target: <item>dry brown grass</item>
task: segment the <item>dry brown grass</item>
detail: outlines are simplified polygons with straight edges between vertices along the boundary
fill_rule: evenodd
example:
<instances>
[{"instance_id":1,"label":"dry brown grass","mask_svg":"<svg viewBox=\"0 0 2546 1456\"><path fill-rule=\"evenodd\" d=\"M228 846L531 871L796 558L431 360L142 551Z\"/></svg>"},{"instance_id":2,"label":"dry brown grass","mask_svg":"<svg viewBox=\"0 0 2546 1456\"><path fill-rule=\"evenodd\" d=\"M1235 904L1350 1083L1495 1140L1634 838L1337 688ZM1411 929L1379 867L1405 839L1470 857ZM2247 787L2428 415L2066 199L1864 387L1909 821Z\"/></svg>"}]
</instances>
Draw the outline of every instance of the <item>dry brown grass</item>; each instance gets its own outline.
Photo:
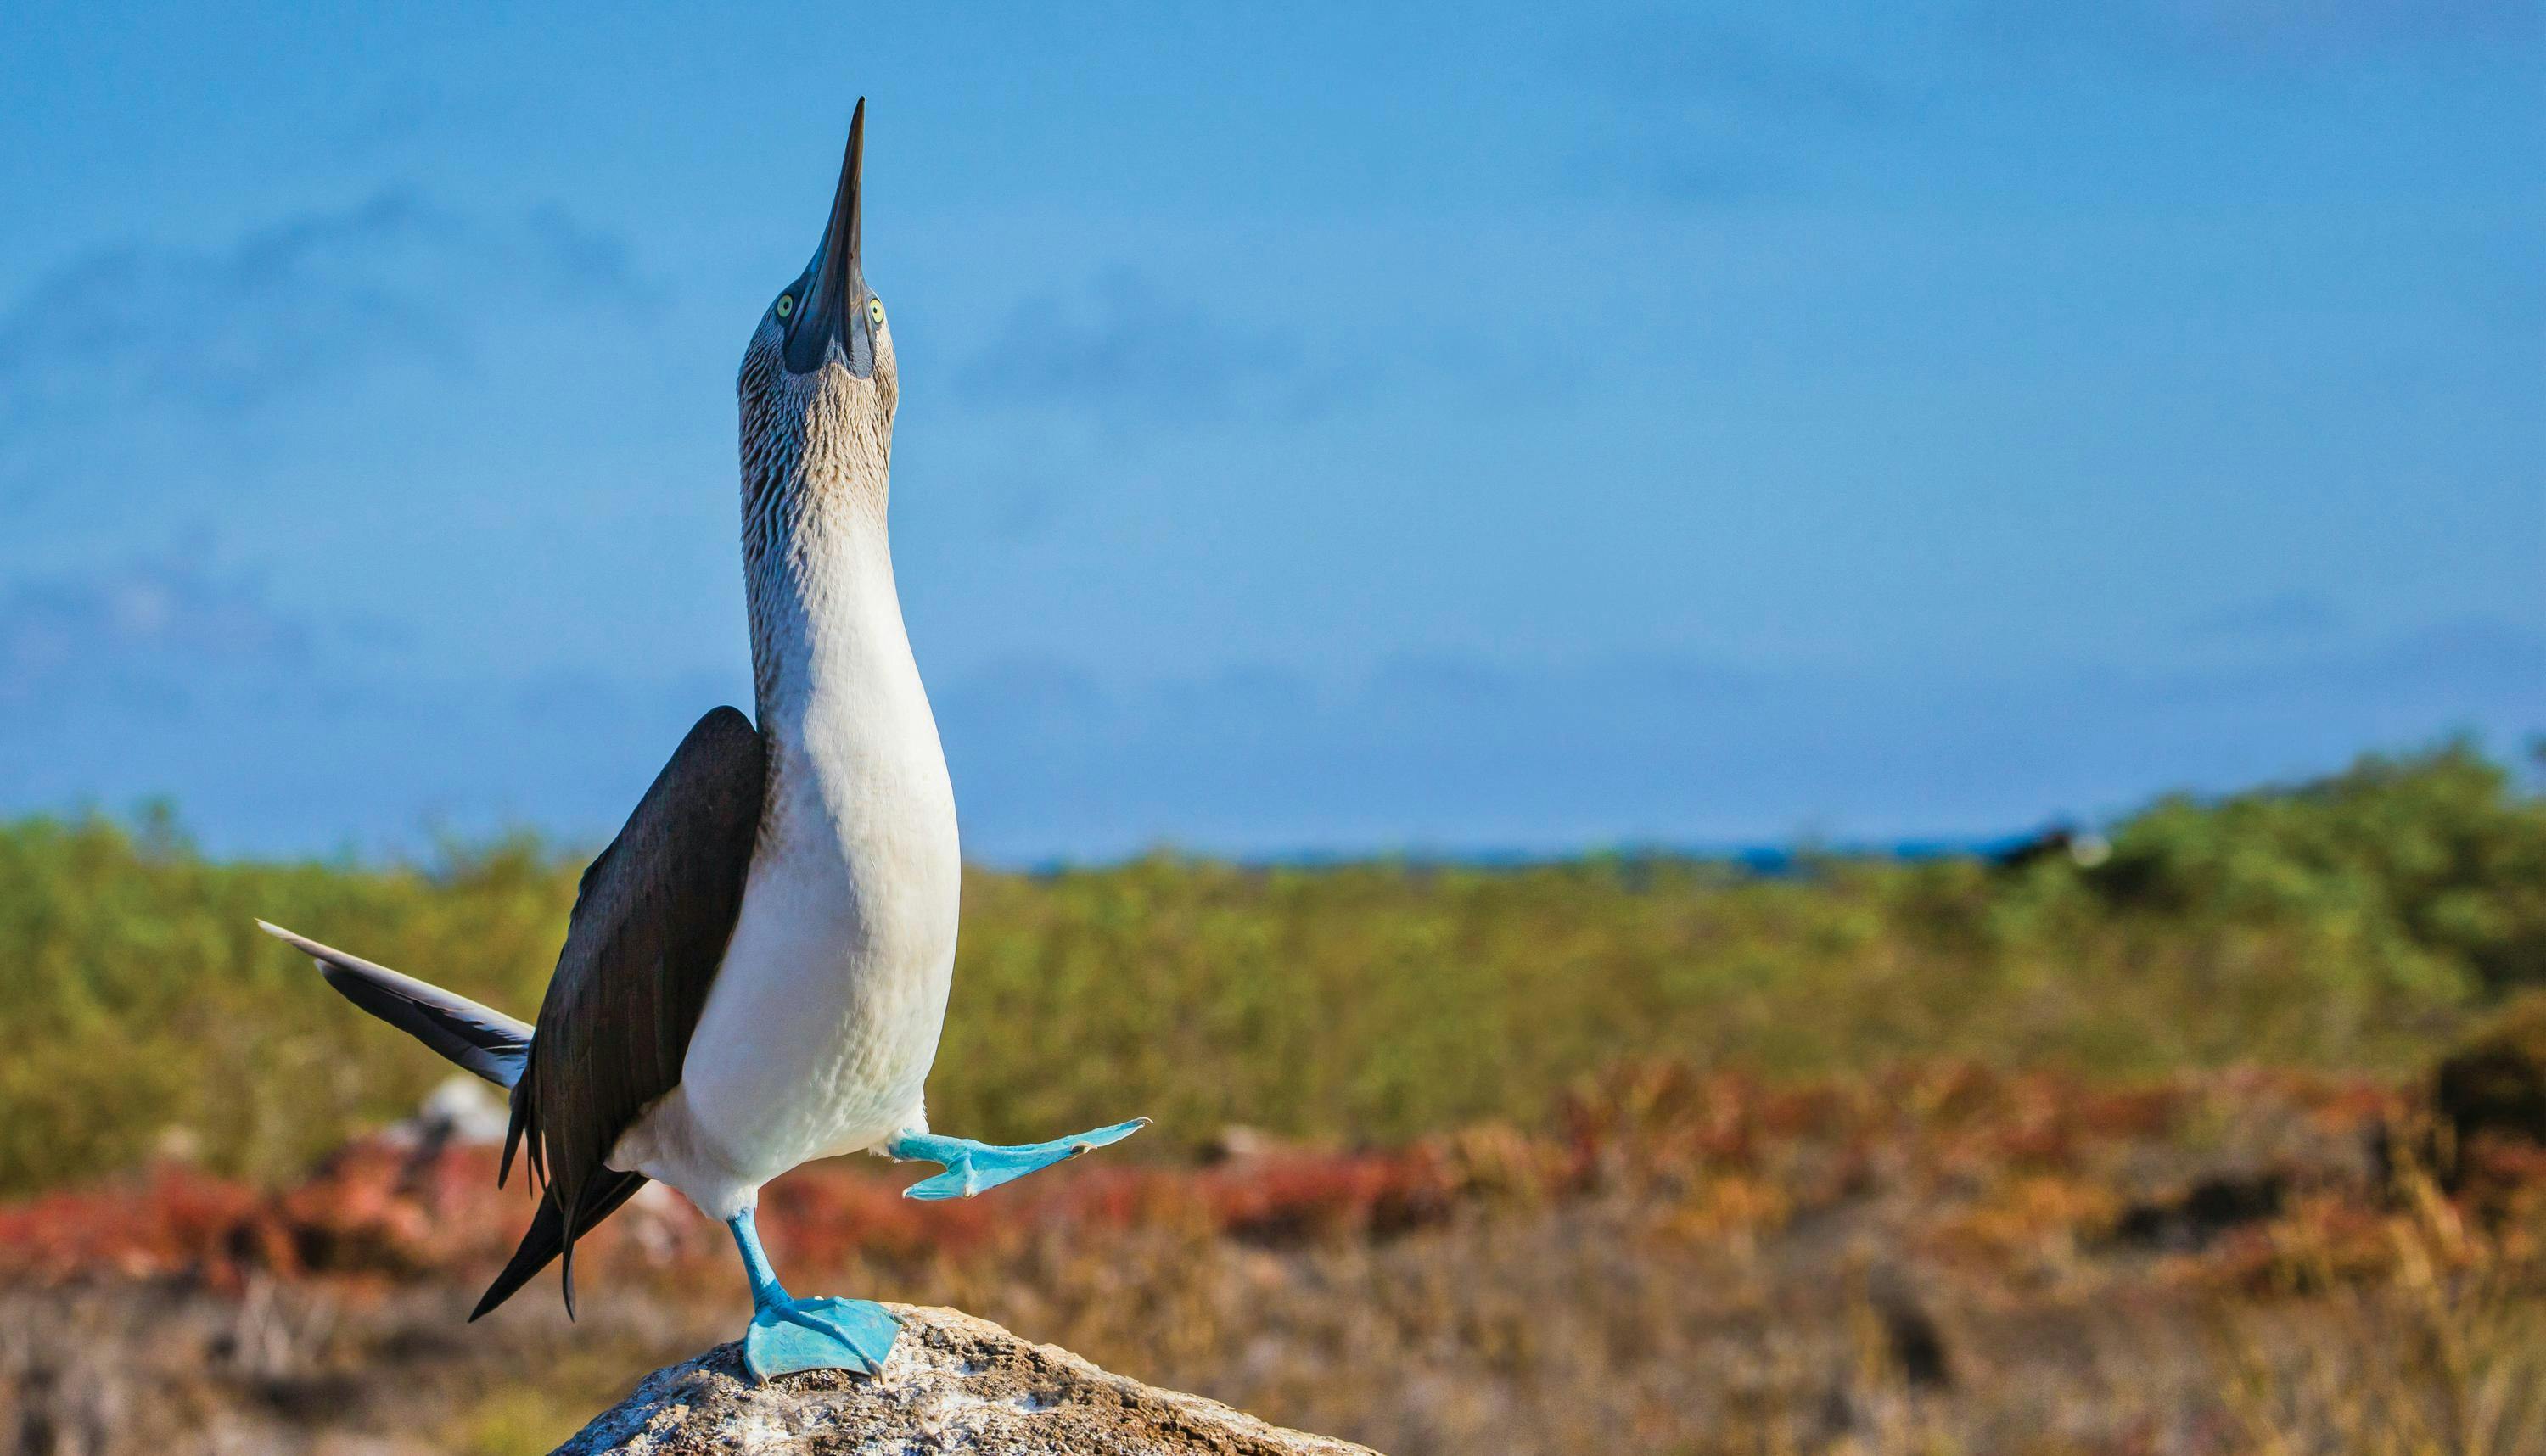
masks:
<instances>
[{"instance_id":1,"label":"dry brown grass","mask_svg":"<svg viewBox=\"0 0 2546 1456\"><path fill-rule=\"evenodd\" d=\"M1018 1227L848 1248L825 1237L859 1204L814 1178L771 1233L799 1285L963 1307L1120 1370L1409 1456L1435 1452L1879 1453L2467 1453L2546 1451L2546 1283L2533 1157L2495 1156L2443 1187L2396 1150L2422 1147L2412 1099L2362 1081L2240 1071L2124 1089L1947 1066L1792 1089L1667 1068L1622 1072L1573 1102L1557 1140L1484 1127L1381 1162L1307 1158L1146 1178L1140 1195L1017 1204ZM654 1209L598 1251L582 1325L569 1328L543 1289L476 1328L460 1319L488 1254L467 1247L448 1273L348 1252L335 1273L121 1276L106 1267L22 1277L0 1299L0 1441L26 1452L530 1451L559 1437L647 1369L729 1335L743 1311L738 1280L685 1209ZM1364 1194L1393 1176L1427 1199Z\"/></svg>"}]
</instances>

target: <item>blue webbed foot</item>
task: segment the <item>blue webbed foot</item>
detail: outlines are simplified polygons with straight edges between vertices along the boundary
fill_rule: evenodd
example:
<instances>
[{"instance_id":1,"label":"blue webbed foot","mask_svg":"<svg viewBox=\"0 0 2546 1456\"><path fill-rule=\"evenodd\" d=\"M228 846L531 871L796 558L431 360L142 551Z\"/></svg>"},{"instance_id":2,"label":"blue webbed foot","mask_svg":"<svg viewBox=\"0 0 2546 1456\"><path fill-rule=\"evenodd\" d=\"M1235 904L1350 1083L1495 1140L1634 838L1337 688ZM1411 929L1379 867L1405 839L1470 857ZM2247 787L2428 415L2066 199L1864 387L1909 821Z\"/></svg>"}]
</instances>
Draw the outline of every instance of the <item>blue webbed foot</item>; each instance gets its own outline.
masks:
<instances>
[{"instance_id":1,"label":"blue webbed foot","mask_svg":"<svg viewBox=\"0 0 2546 1456\"><path fill-rule=\"evenodd\" d=\"M903 1190L906 1198L932 1201L971 1196L1099 1147L1120 1141L1148 1124L1148 1118L1136 1119L1050 1142L1012 1146L992 1146L971 1140L927 1134L905 1133L894 1139L886 1150L892 1158L940 1163L946 1169Z\"/></svg>"},{"instance_id":2,"label":"blue webbed foot","mask_svg":"<svg viewBox=\"0 0 2546 1456\"><path fill-rule=\"evenodd\" d=\"M828 1298L793 1299L781 1296L757 1307L744 1340L744 1363L756 1382L806 1370L839 1369L874 1375L881 1372L897 1335L898 1322L881 1306L870 1301Z\"/></svg>"},{"instance_id":3,"label":"blue webbed foot","mask_svg":"<svg viewBox=\"0 0 2546 1456\"><path fill-rule=\"evenodd\" d=\"M774 1274L757 1234L753 1210L745 1209L728 1221L750 1282L755 1313L743 1341L744 1364L755 1382L806 1370L838 1369L873 1375L880 1374L897 1336L898 1323L892 1315L875 1302L829 1298L797 1299L789 1295Z\"/></svg>"}]
</instances>

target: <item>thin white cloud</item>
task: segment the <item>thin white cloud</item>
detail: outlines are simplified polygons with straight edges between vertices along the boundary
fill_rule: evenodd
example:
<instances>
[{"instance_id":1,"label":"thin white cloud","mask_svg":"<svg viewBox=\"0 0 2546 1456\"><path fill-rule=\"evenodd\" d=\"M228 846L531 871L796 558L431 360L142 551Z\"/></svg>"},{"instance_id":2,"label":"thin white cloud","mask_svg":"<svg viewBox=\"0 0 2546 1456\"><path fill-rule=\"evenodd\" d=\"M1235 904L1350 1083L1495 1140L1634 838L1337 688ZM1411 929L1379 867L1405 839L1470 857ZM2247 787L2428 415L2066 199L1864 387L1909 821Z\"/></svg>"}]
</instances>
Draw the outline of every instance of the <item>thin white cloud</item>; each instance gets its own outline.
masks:
<instances>
[{"instance_id":1,"label":"thin white cloud","mask_svg":"<svg viewBox=\"0 0 2546 1456\"><path fill-rule=\"evenodd\" d=\"M1003 863L1113 856L1162 842L1242 854L1399 849L1558 851L1604 843L1753 844L1810 832L1854 839L1989 833L2062 814L2092 818L2171 788L2222 789L2333 767L2364 748L2412 745L2463 728L2506 751L2546 724L2546 637L2477 619L2335 648L2293 647L2236 665L2155 672L1828 674L1652 656L1537 665L1438 656L1395 660L1358 682L1240 667L1182 682L1117 683L1058 661L1022 660L935 685L971 854ZM527 821L581 839L606 838L689 723L710 705L748 697L742 671L658 677L553 668L457 680L389 676L342 641L268 606L257 583L162 559L17 589L0 605L0 813L168 795L215 848L300 849L408 843L437 823L471 832Z\"/></svg>"},{"instance_id":2,"label":"thin white cloud","mask_svg":"<svg viewBox=\"0 0 2546 1456\"><path fill-rule=\"evenodd\" d=\"M2188 625L2188 636L2197 641L2233 643L2285 643L2319 641L2340 635L2348 624L2335 606L2317 596L2301 593L2280 593L2234 602L2196 617Z\"/></svg>"},{"instance_id":3,"label":"thin white cloud","mask_svg":"<svg viewBox=\"0 0 2546 1456\"><path fill-rule=\"evenodd\" d=\"M1223 419L1236 413L1297 408L1303 360L1298 344L1281 334L1225 322L1189 301L1168 296L1136 270L1117 268L1075 297L1047 295L1022 301L955 379L959 388L977 403L1009 408L1052 409L1087 415L1110 427Z\"/></svg>"},{"instance_id":4,"label":"thin white cloud","mask_svg":"<svg viewBox=\"0 0 2546 1456\"><path fill-rule=\"evenodd\" d=\"M95 572L24 582L0 594L0 703L23 707L42 702L150 700L183 702L197 686L245 672L263 677L309 661L312 636L304 623L272 607L257 580L218 573L184 553L115 564Z\"/></svg>"},{"instance_id":5,"label":"thin white cloud","mask_svg":"<svg viewBox=\"0 0 2546 1456\"><path fill-rule=\"evenodd\" d=\"M110 463L117 445L155 428L191 429L239 422L284 396L338 389L386 365L403 363L441 370L465 367L484 318L497 309L618 309L648 304L655 289L636 275L623 244L552 208L504 218L473 217L393 188L352 205L291 215L206 249L126 244L91 249L37 280L0 311L0 500L73 483L87 465Z\"/></svg>"},{"instance_id":6,"label":"thin white cloud","mask_svg":"<svg viewBox=\"0 0 2546 1456\"><path fill-rule=\"evenodd\" d=\"M1985 33L2020 42L2077 41L2104 43L2151 55L2303 66L2441 46L2490 43L2536 36L2546 20L2529 0L2121 0L2099 5L2078 5L2066 0L1983 0L1975 13Z\"/></svg>"}]
</instances>

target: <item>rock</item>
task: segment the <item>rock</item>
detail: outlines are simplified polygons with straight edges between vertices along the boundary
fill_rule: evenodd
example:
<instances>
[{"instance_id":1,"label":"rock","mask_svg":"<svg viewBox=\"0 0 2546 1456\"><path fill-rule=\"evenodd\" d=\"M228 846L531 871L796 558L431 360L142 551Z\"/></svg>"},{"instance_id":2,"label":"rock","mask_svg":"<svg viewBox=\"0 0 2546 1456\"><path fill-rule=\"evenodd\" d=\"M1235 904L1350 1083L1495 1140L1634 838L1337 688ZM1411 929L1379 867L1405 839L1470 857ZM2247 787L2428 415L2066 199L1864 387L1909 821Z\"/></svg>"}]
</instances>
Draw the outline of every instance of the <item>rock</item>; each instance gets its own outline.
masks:
<instances>
[{"instance_id":1,"label":"rock","mask_svg":"<svg viewBox=\"0 0 2546 1456\"><path fill-rule=\"evenodd\" d=\"M405 1138L416 1145L437 1148L445 1146L501 1147L510 1129L510 1103L490 1088L490 1084L468 1073L456 1073L439 1082L410 1118L386 1130L387 1136Z\"/></svg>"},{"instance_id":2,"label":"rock","mask_svg":"<svg viewBox=\"0 0 2546 1456\"><path fill-rule=\"evenodd\" d=\"M1148 1453L1224 1452L1226 1456L1374 1456L1365 1447L1273 1426L1218 1403L1114 1376L1056 1346L1031 1344L992 1324L948 1309L891 1305L903 1329L880 1378L831 1371L807 1372L754 1387L743 1372L738 1344L725 1344L647 1377L628 1400L591 1422L554 1456L684 1456L688 1453L769 1453L773 1456L815 1456L819 1453L1032 1453L1036 1456L1145 1456Z\"/></svg>"}]
</instances>

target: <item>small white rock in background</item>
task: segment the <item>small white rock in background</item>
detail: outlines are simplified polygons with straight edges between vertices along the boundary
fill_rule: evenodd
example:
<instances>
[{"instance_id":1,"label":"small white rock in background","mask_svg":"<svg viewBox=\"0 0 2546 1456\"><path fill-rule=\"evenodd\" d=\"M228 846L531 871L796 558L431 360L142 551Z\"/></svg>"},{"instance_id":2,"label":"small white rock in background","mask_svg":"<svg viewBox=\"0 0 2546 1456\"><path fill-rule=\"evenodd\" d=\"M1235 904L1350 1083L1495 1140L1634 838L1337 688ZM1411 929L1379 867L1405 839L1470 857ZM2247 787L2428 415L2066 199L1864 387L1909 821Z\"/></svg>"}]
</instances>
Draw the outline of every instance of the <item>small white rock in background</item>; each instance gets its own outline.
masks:
<instances>
[{"instance_id":1,"label":"small white rock in background","mask_svg":"<svg viewBox=\"0 0 2546 1456\"><path fill-rule=\"evenodd\" d=\"M501 1145L509 1128L509 1103L486 1082L467 1073L454 1073L435 1086L411 1116L385 1130L383 1136L396 1145L412 1147L482 1146Z\"/></svg>"}]
</instances>

